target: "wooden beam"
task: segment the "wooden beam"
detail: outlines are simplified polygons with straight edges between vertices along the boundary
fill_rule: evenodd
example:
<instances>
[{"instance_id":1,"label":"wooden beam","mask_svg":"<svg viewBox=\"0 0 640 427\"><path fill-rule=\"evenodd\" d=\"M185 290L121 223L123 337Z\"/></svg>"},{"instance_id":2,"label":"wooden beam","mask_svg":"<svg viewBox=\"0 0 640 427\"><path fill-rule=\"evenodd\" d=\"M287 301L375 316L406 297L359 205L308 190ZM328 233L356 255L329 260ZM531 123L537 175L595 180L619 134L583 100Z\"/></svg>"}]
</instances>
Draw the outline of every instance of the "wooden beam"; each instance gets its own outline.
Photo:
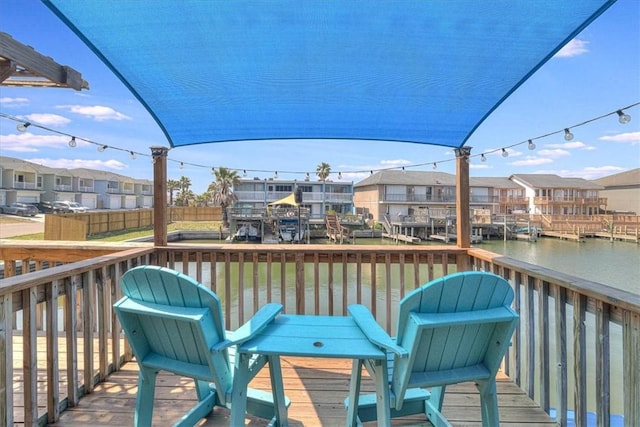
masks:
<instances>
[{"instance_id":1,"label":"wooden beam","mask_svg":"<svg viewBox=\"0 0 640 427\"><path fill-rule=\"evenodd\" d=\"M166 246L168 242L167 229L167 161L168 147L163 147L155 146L151 148L154 165L154 246Z\"/></svg>"},{"instance_id":2,"label":"wooden beam","mask_svg":"<svg viewBox=\"0 0 640 427\"><path fill-rule=\"evenodd\" d=\"M0 57L5 59L23 68L32 74L48 80L54 86L72 88L79 91L83 89L88 89L88 83L82 79L81 73L70 67L61 65L56 62L51 58L41 54L36 51L31 47L14 40L8 33L0 32ZM34 83L40 86L42 82L25 80L20 80L16 82L11 82L5 78L2 82L5 85L30 85Z\"/></svg>"},{"instance_id":3,"label":"wooden beam","mask_svg":"<svg viewBox=\"0 0 640 427\"><path fill-rule=\"evenodd\" d=\"M471 233L470 218L470 199L469 168L469 156L471 151L471 147L462 147L455 150L456 158L456 211L457 233L457 246L460 248L470 248Z\"/></svg>"},{"instance_id":4,"label":"wooden beam","mask_svg":"<svg viewBox=\"0 0 640 427\"><path fill-rule=\"evenodd\" d=\"M6 59L0 58L0 83L4 82L7 79L16 71L16 66L15 62Z\"/></svg>"}]
</instances>

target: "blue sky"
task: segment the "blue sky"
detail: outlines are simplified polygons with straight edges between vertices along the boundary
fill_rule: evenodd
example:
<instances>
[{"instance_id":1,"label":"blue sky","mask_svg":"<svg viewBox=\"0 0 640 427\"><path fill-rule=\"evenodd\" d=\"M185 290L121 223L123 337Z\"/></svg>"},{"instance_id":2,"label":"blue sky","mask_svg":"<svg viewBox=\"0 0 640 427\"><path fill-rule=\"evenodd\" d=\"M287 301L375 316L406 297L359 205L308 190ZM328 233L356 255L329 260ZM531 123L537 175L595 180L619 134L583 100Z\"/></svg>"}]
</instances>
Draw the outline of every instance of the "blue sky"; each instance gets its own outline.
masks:
<instances>
[{"instance_id":1,"label":"blue sky","mask_svg":"<svg viewBox=\"0 0 640 427\"><path fill-rule=\"evenodd\" d=\"M508 149L509 157L502 157L500 149L584 122L640 101L640 0L619 0L515 91L478 129L466 145L473 147L472 155L497 151L488 155L485 163L478 157L471 158L471 176L508 176L515 173L554 173L561 176L593 179L640 167L640 105L626 110L633 120L627 125L618 124L617 116L610 116L573 129L574 139L567 143L560 133L536 140L536 150L530 151L525 143ZM0 154L56 167L84 167L111 171L136 178L153 179L151 159L142 155L133 160L128 151L150 154L149 146L168 146L164 135L148 113L124 86L64 24L38 0L0 0L0 30L62 64L76 68L90 84L90 90L79 92L69 89L0 87L0 112L39 124L57 131L125 150L96 151L96 146L80 141L75 149L68 146L69 137L33 128L23 133L16 131L16 122L0 117ZM305 176L285 171L308 171L315 180L315 167L322 162L330 163L336 182L341 171L343 180L356 182L368 176L371 170L405 166L409 170L432 170L432 162L438 162L438 171L455 173L454 152L443 147L406 143L319 141L253 142L211 144L176 148L169 152L168 178L177 179L184 175L190 178L196 193L204 192L212 179L210 168L195 167L188 164L221 166L248 171L248 177L271 178L277 170L281 178L302 180ZM415 169L410 165L428 164Z\"/></svg>"}]
</instances>

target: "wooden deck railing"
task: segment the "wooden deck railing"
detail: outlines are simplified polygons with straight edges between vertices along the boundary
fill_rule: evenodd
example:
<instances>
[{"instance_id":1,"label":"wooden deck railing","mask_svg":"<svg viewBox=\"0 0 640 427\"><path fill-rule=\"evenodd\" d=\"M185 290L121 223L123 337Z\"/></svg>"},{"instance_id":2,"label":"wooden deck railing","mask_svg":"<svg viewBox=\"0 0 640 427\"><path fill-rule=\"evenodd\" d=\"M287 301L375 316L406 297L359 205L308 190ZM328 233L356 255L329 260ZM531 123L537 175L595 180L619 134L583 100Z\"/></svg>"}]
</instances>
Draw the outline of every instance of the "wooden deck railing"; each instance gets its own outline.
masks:
<instances>
[{"instance_id":1,"label":"wooden deck railing","mask_svg":"<svg viewBox=\"0 0 640 427\"><path fill-rule=\"evenodd\" d=\"M112 371L132 357L126 345L120 345L121 337L111 306L119 298L119 278L127 269L140 264L165 265L190 275L215 291L222 299L228 329L236 329L266 302L281 302L287 313L345 315L348 304L361 303L370 307L381 325L393 333L398 302L408 292L432 279L452 272L473 269L492 271L509 279L517 293L516 308L521 312L521 326L515 335L505 366L507 373L548 412L555 407L559 423L565 426L571 410L575 410L576 425L583 425L587 410L597 412L600 426L608 426L609 413L623 413L628 426L640 417L640 363L637 357L640 346L640 297L478 249L464 250L453 247L318 245L176 245L159 248L145 247L128 250L3 279L0 286L0 425L14 425L14 402L24 400L24 409L15 416L30 425L57 421L61 409L76 405L81 395L89 392ZM22 376L14 378L14 369L19 369L21 363L13 359L15 335L21 337L23 349ZM38 407L38 376L46 378L46 407ZM31 252L33 257L54 261L46 249ZM38 360L37 345L43 338L47 360ZM23 393L23 399L15 399L11 385L16 378L15 388ZM592 377L588 367L593 361L599 374ZM623 387L619 390L610 385L619 378ZM58 350L61 346L67 350L64 362ZM68 381L60 382L60 371L65 372ZM58 325L58 311L63 321Z\"/></svg>"}]
</instances>

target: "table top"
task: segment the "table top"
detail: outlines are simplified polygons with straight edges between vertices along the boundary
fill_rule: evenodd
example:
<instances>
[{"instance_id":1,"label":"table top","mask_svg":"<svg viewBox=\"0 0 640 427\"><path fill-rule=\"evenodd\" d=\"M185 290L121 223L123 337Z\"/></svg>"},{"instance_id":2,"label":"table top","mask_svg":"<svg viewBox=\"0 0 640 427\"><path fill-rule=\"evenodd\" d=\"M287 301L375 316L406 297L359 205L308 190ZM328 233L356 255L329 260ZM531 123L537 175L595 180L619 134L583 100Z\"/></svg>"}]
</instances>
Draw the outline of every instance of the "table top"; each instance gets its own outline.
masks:
<instances>
[{"instance_id":1,"label":"table top","mask_svg":"<svg viewBox=\"0 0 640 427\"><path fill-rule=\"evenodd\" d=\"M239 346L238 352L251 354L282 355L309 357L345 358L358 359L386 359L386 352L369 341L352 318L348 316L284 315L280 315L255 337Z\"/></svg>"}]
</instances>

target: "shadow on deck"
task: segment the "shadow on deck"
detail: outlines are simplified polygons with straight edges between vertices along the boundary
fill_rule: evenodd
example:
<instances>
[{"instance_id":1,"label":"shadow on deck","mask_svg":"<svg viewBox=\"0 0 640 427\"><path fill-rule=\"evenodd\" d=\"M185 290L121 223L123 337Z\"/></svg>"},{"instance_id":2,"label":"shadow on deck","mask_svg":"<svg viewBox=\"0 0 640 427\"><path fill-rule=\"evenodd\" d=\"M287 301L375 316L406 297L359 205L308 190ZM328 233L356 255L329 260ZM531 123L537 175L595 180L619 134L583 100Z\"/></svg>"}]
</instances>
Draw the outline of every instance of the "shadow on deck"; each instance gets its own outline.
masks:
<instances>
[{"instance_id":1,"label":"shadow on deck","mask_svg":"<svg viewBox=\"0 0 640 427\"><path fill-rule=\"evenodd\" d=\"M320 359L284 357L282 363L285 391L292 402L289 412L289 426L344 426L346 413L342 402L348 393L351 367L351 360L333 359ZM127 363L121 370L112 374L105 382L98 385L93 393L82 398L78 407L65 410L56 426L95 426L132 425L137 386L138 367L136 363ZM524 392L503 375L498 382L498 401L502 426L551 426L555 424ZM154 417L154 426L172 425L193 403L195 396L192 380L162 373L158 379ZM454 426L481 426L479 396L472 382L449 387L444 403L445 407L444 413ZM229 425L229 410L217 408L207 419L201 421L200 426ZM393 426L431 426L423 416L393 420ZM270 384L267 369L263 369L250 385L256 388L269 390ZM246 426L266 426L267 421L255 418L246 418ZM373 381L363 381L363 392L373 392ZM376 425L367 422L366 426Z\"/></svg>"}]
</instances>

